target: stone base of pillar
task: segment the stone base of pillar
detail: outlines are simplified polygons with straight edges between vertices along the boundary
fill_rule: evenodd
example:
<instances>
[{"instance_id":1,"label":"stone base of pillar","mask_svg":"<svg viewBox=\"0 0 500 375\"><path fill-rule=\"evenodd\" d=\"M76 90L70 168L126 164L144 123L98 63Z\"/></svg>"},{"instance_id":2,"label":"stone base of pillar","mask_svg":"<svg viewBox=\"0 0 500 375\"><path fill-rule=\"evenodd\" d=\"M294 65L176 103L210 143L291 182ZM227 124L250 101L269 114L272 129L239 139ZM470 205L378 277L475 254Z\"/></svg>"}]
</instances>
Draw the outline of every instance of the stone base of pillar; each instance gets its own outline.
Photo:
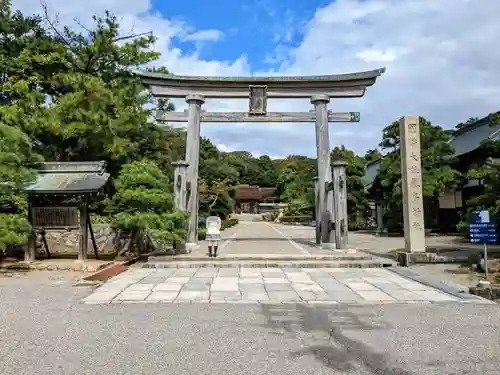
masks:
<instances>
[{"instance_id":1,"label":"stone base of pillar","mask_svg":"<svg viewBox=\"0 0 500 375\"><path fill-rule=\"evenodd\" d=\"M398 261L399 265L403 267L407 267L413 264L417 264L419 263L424 264L433 263L431 264L440 263L450 263L454 261L451 257L441 256L437 254L433 253L423 252L398 252Z\"/></svg>"},{"instance_id":2,"label":"stone base of pillar","mask_svg":"<svg viewBox=\"0 0 500 375\"><path fill-rule=\"evenodd\" d=\"M192 250L195 250L200 248L200 244L198 243L186 243L185 245L185 249L186 253L191 253Z\"/></svg>"},{"instance_id":3,"label":"stone base of pillar","mask_svg":"<svg viewBox=\"0 0 500 375\"><path fill-rule=\"evenodd\" d=\"M335 243L323 243L318 246L322 249L329 250L337 250Z\"/></svg>"}]
</instances>

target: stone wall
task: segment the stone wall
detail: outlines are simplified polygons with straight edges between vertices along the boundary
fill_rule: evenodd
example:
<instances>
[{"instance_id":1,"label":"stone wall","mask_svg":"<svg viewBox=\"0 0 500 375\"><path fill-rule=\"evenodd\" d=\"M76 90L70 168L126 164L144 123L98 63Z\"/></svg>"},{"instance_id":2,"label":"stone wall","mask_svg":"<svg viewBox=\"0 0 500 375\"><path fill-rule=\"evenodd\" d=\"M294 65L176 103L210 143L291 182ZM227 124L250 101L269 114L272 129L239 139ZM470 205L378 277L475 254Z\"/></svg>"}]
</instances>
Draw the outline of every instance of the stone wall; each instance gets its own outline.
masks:
<instances>
[{"instance_id":1,"label":"stone wall","mask_svg":"<svg viewBox=\"0 0 500 375\"><path fill-rule=\"evenodd\" d=\"M46 232L46 237L50 252L53 254L77 254L79 245L79 231L77 230L70 231L60 230L52 230ZM113 239L114 233L109 224L94 224L92 225L99 253L106 253L113 252L112 237ZM93 254L93 246L89 232L89 247L88 252Z\"/></svg>"}]
</instances>

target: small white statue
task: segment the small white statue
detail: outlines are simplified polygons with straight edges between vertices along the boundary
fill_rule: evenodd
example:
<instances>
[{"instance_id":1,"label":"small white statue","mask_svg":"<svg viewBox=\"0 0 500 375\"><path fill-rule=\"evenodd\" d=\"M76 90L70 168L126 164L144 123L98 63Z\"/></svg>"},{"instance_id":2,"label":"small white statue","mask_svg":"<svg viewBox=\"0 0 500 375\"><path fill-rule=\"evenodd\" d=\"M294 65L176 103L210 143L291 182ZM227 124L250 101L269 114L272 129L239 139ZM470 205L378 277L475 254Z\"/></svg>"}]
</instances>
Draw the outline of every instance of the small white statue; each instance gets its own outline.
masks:
<instances>
[{"instance_id":1,"label":"small white statue","mask_svg":"<svg viewBox=\"0 0 500 375\"><path fill-rule=\"evenodd\" d=\"M218 244L221 239L220 233L221 225L221 219L217 216L211 216L206 218L206 228L207 230L206 239L208 242L209 257L217 257Z\"/></svg>"}]
</instances>

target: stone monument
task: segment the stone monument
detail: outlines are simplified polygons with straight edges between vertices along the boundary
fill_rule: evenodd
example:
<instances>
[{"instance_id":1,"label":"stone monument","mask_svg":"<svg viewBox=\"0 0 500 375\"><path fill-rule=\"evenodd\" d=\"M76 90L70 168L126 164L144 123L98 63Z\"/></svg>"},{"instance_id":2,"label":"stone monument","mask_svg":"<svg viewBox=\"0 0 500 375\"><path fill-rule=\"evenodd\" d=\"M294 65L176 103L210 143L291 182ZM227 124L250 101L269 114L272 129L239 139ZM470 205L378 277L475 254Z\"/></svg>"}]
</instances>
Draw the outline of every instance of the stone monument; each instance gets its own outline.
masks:
<instances>
[{"instance_id":1,"label":"stone monument","mask_svg":"<svg viewBox=\"0 0 500 375\"><path fill-rule=\"evenodd\" d=\"M404 225L405 247L407 252L414 253L418 253L425 252L426 248L425 241L424 215L423 204L422 181L420 131L419 116L406 116L401 118L399 122L401 155L402 186L403 196L403 211Z\"/></svg>"}]
</instances>

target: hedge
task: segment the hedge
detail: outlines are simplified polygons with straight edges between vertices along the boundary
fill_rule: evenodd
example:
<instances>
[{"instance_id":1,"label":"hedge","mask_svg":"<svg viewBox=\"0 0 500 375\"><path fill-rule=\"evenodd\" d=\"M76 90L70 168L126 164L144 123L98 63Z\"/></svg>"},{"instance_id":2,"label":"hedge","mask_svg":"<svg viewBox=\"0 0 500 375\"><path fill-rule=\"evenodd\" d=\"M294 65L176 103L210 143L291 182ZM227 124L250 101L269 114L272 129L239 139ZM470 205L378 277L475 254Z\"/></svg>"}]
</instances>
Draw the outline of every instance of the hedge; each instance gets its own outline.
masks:
<instances>
[{"instance_id":1,"label":"hedge","mask_svg":"<svg viewBox=\"0 0 500 375\"><path fill-rule=\"evenodd\" d=\"M308 215L302 215L298 216L284 216L280 218L280 222L285 223L308 223L313 219Z\"/></svg>"}]
</instances>

